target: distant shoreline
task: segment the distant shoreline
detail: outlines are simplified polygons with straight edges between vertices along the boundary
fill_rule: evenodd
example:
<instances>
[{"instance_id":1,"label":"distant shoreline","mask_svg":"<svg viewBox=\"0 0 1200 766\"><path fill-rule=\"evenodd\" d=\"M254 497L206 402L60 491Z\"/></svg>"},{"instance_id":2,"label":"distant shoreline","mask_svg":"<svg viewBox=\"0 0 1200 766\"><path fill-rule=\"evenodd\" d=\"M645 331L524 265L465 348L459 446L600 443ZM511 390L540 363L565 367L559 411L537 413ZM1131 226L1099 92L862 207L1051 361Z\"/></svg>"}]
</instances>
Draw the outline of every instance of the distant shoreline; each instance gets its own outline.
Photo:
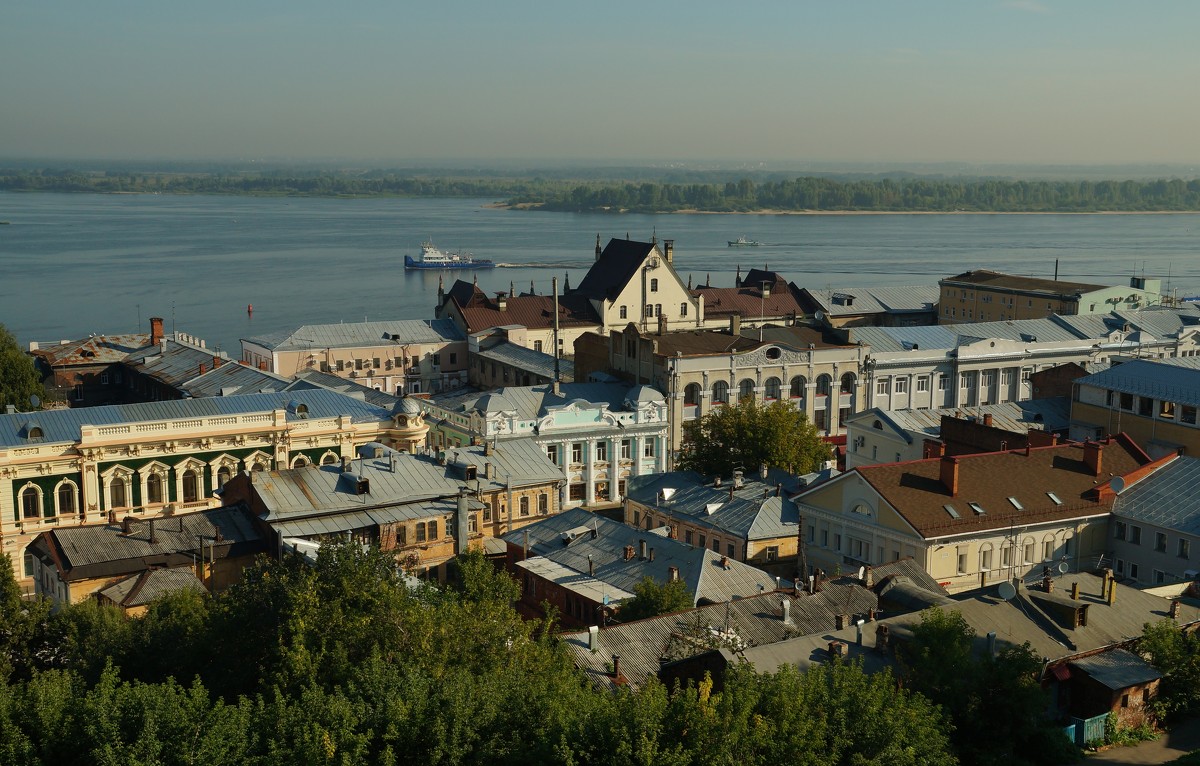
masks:
<instances>
[{"instance_id":1,"label":"distant shoreline","mask_svg":"<svg viewBox=\"0 0 1200 766\"><path fill-rule=\"evenodd\" d=\"M1200 210L1156 210L1134 211L1108 210L1086 211L1015 211L959 210L952 211L920 210L907 211L897 210L880 211L876 210L796 210L768 209L748 211L710 211L694 209L682 209L673 211L637 212L646 215L783 215L806 216L893 216L916 215L1070 215L1074 216L1093 215L1200 215ZM514 205L502 202L483 204L486 209L533 210L544 208L541 203L521 203ZM601 212L619 215L633 212L627 209L617 211L571 211L549 210L544 212Z\"/></svg>"}]
</instances>

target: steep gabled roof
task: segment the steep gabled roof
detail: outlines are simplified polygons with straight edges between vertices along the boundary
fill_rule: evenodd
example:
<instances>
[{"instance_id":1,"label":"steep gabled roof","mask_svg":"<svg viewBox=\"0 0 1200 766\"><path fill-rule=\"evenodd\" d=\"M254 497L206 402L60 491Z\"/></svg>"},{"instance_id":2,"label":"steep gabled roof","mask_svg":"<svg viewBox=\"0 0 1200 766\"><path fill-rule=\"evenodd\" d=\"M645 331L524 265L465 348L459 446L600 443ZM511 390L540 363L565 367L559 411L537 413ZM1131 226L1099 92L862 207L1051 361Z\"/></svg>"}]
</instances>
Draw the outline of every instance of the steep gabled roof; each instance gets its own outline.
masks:
<instances>
[{"instance_id":1,"label":"steep gabled roof","mask_svg":"<svg viewBox=\"0 0 1200 766\"><path fill-rule=\"evenodd\" d=\"M591 299L598 300L615 298L635 275L638 269L645 260L657 247L654 243L612 239L603 250L600 256L593 264L585 277L571 293Z\"/></svg>"},{"instance_id":2,"label":"steep gabled roof","mask_svg":"<svg viewBox=\"0 0 1200 766\"><path fill-rule=\"evenodd\" d=\"M497 327L517 325L532 329L548 329L554 326L554 296L525 294L506 298L503 311L496 299L471 300L470 305L457 304L466 326L467 334ZM569 328L599 325L599 317L592 305L582 296L575 294L559 296L559 328Z\"/></svg>"},{"instance_id":3,"label":"steep gabled roof","mask_svg":"<svg viewBox=\"0 0 1200 766\"><path fill-rule=\"evenodd\" d=\"M796 299L785 283L778 289L773 286L768 295L764 297L761 283L751 283L747 280L742 287L711 287L699 286L690 292L695 296L704 296L705 317L714 318L730 315L736 315L749 319L760 317L780 317L802 315L803 311Z\"/></svg>"}]
</instances>

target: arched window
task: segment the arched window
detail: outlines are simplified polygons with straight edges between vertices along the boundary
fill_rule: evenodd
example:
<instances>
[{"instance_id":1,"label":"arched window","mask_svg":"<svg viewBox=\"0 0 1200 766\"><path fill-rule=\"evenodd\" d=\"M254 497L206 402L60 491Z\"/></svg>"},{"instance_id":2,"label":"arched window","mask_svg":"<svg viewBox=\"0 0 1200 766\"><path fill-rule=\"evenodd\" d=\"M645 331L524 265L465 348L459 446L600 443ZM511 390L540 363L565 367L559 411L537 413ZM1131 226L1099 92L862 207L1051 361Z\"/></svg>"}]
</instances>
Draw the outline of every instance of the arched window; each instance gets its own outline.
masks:
<instances>
[{"instance_id":1,"label":"arched window","mask_svg":"<svg viewBox=\"0 0 1200 766\"><path fill-rule=\"evenodd\" d=\"M840 389L840 393L845 394L853 394L855 390L856 382L855 374L847 372L841 376Z\"/></svg>"},{"instance_id":2,"label":"arched window","mask_svg":"<svg viewBox=\"0 0 1200 766\"><path fill-rule=\"evenodd\" d=\"M68 482L63 482L58 487L56 495L57 501L57 511L58 515L75 515L77 506L76 497L76 486Z\"/></svg>"},{"instance_id":3,"label":"arched window","mask_svg":"<svg viewBox=\"0 0 1200 766\"><path fill-rule=\"evenodd\" d=\"M818 396L829 396L831 393L832 379L830 375L826 374L818 376L816 383L816 392Z\"/></svg>"},{"instance_id":4,"label":"arched window","mask_svg":"<svg viewBox=\"0 0 1200 766\"><path fill-rule=\"evenodd\" d=\"M163 484L161 476L157 473L151 473L147 478L147 504L161 504L164 502L163 495Z\"/></svg>"},{"instance_id":5,"label":"arched window","mask_svg":"<svg viewBox=\"0 0 1200 766\"><path fill-rule=\"evenodd\" d=\"M695 383L691 383L686 386L684 390L684 405L695 405L699 403L700 393L701 389L699 384Z\"/></svg>"},{"instance_id":6,"label":"arched window","mask_svg":"<svg viewBox=\"0 0 1200 766\"><path fill-rule=\"evenodd\" d=\"M308 459L305 455L298 455L292 460L291 467L294 468L298 468L306 466L310 463Z\"/></svg>"},{"instance_id":7,"label":"arched window","mask_svg":"<svg viewBox=\"0 0 1200 766\"><path fill-rule=\"evenodd\" d=\"M714 404L723 404L728 402L729 390L728 382L722 381L718 381L714 383L712 391L713 399Z\"/></svg>"},{"instance_id":8,"label":"arched window","mask_svg":"<svg viewBox=\"0 0 1200 766\"><path fill-rule=\"evenodd\" d=\"M218 488L222 488L232 477L232 469L228 466L222 466L218 469L217 476L217 482Z\"/></svg>"},{"instance_id":9,"label":"arched window","mask_svg":"<svg viewBox=\"0 0 1200 766\"><path fill-rule=\"evenodd\" d=\"M802 399L805 397L807 389L807 382L804 376L795 376L790 380L789 397Z\"/></svg>"},{"instance_id":10,"label":"arched window","mask_svg":"<svg viewBox=\"0 0 1200 766\"><path fill-rule=\"evenodd\" d=\"M264 465L260 462L255 462L252 467L252 472L263 472L265 469Z\"/></svg>"},{"instance_id":11,"label":"arched window","mask_svg":"<svg viewBox=\"0 0 1200 766\"><path fill-rule=\"evenodd\" d=\"M522 496L519 500L519 512L521 516L528 516L530 513L530 504L528 496Z\"/></svg>"},{"instance_id":12,"label":"arched window","mask_svg":"<svg viewBox=\"0 0 1200 766\"><path fill-rule=\"evenodd\" d=\"M650 281L650 292L658 292L658 279L653 277Z\"/></svg>"},{"instance_id":13,"label":"arched window","mask_svg":"<svg viewBox=\"0 0 1200 766\"><path fill-rule=\"evenodd\" d=\"M764 398L768 400L776 400L780 398L781 394L781 380L775 376L767 379L765 386Z\"/></svg>"},{"instance_id":14,"label":"arched window","mask_svg":"<svg viewBox=\"0 0 1200 766\"><path fill-rule=\"evenodd\" d=\"M338 459L336 455L331 452L326 452L321 459L321 465L333 465L337 463Z\"/></svg>"},{"instance_id":15,"label":"arched window","mask_svg":"<svg viewBox=\"0 0 1200 766\"><path fill-rule=\"evenodd\" d=\"M748 398L753 398L755 385L753 380L745 377L739 384L739 401Z\"/></svg>"},{"instance_id":16,"label":"arched window","mask_svg":"<svg viewBox=\"0 0 1200 766\"><path fill-rule=\"evenodd\" d=\"M196 471L192 469L187 469L182 476L182 491L184 503L193 503L198 501L199 497L199 483Z\"/></svg>"},{"instance_id":17,"label":"arched window","mask_svg":"<svg viewBox=\"0 0 1200 766\"><path fill-rule=\"evenodd\" d=\"M129 506L128 499L128 489L126 479L118 476L111 479L109 487L110 507L114 509L126 508Z\"/></svg>"},{"instance_id":18,"label":"arched window","mask_svg":"<svg viewBox=\"0 0 1200 766\"><path fill-rule=\"evenodd\" d=\"M35 519L39 518L41 509L40 494L36 487L32 486L27 486L21 493L21 498L22 518L29 519Z\"/></svg>"}]
</instances>

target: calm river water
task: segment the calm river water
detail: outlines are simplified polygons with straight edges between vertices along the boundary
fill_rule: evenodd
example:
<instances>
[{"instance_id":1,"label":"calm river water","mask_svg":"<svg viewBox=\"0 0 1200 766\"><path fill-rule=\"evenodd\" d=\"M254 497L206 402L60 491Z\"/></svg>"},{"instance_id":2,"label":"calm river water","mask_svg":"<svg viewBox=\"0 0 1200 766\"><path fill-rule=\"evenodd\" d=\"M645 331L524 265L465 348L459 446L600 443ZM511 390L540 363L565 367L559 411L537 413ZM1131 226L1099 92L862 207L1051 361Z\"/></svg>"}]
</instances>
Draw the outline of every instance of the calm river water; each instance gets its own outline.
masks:
<instances>
[{"instance_id":1,"label":"calm river water","mask_svg":"<svg viewBox=\"0 0 1200 766\"><path fill-rule=\"evenodd\" d=\"M147 329L152 314L237 356L239 338L315 323L432 317L438 282L437 272L404 272L403 255L418 255L420 242L430 237L442 249L465 249L504 266L491 271L446 273L447 288L455 277L476 275L484 290L548 290L553 276L578 284L592 260L596 236L675 239L677 267L685 279L731 286L736 267L768 266L804 287L927 284L972 267L1050 277L1058 259L1060 279L1122 284L1131 275L1161 276L1180 296L1200 294L1200 215L611 215L513 211L486 207L488 200L259 198L252 197L0 193L0 254L0 319L23 343ZM731 249L726 242L742 234L761 243L760 247Z\"/></svg>"}]
</instances>

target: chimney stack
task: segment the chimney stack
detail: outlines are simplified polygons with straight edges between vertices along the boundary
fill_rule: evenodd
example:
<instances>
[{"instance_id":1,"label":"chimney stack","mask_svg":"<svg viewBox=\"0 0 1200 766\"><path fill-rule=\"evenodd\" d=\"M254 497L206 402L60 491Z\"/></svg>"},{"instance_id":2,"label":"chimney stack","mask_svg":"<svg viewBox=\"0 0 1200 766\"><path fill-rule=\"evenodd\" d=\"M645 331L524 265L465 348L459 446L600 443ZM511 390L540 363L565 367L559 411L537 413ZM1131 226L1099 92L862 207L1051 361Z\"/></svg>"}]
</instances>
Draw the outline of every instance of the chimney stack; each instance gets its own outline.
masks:
<instances>
[{"instance_id":1,"label":"chimney stack","mask_svg":"<svg viewBox=\"0 0 1200 766\"><path fill-rule=\"evenodd\" d=\"M222 366L223 362L222 358L218 355L214 355L213 360L212 369L216 369Z\"/></svg>"},{"instance_id":2,"label":"chimney stack","mask_svg":"<svg viewBox=\"0 0 1200 766\"><path fill-rule=\"evenodd\" d=\"M1180 608L1181 602L1177 599L1173 599L1171 603L1169 610L1169 617L1174 620L1179 618Z\"/></svg>"},{"instance_id":3,"label":"chimney stack","mask_svg":"<svg viewBox=\"0 0 1200 766\"><path fill-rule=\"evenodd\" d=\"M589 639L589 651L594 652L598 650L598 639L599 627L594 625L588 627Z\"/></svg>"},{"instance_id":4,"label":"chimney stack","mask_svg":"<svg viewBox=\"0 0 1200 766\"><path fill-rule=\"evenodd\" d=\"M149 540L150 544L157 544L158 540L156 535L155 522L153 518L148 519L149 527Z\"/></svg>"},{"instance_id":5,"label":"chimney stack","mask_svg":"<svg viewBox=\"0 0 1200 766\"><path fill-rule=\"evenodd\" d=\"M588 573L589 577L594 577L594 563L593 558L590 553L588 556Z\"/></svg>"},{"instance_id":6,"label":"chimney stack","mask_svg":"<svg viewBox=\"0 0 1200 766\"><path fill-rule=\"evenodd\" d=\"M1103 445L1097 442L1089 441L1085 443L1083 448L1084 454L1083 460L1090 474L1094 476L1100 476L1102 471L1102 455Z\"/></svg>"},{"instance_id":7,"label":"chimney stack","mask_svg":"<svg viewBox=\"0 0 1200 766\"><path fill-rule=\"evenodd\" d=\"M496 293L497 298L498 310L502 312L506 311L508 298L507 294L503 290Z\"/></svg>"},{"instance_id":8,"label":"chimney stack","mask_svg":"<svg viewBox=\"0 0 1200 766\"><path fill-rule=\"evenodd\" d=\"M672 582L679 580L679 569L673 565L668 568L669 581Z\"/></svg>"},{"instance_id":9,"label":"chimney stack","mask_svg":"<svg viewBox=\"0 0 1200 766\"><path fill-rule=\"evenodd\" d=\"M663 249L665 261L669 264L673 264L673 248L674 242L670 239L663 239Z\"/></svg>"},{"instance_id":10,"label":"chimney stack","mask_svg":"<svg viewBox=\"0 0 1200 766\"><path fill-rule=\"evenodd\" d=\"M989 413L985 413L983 417L983 425L990 428L993 424L993 415Z\"/></svg>"},{"instance_id":11,"label":"chimney stack","mask_svg":"<svg viewBox=\"0 0 1200 766\"><path fill-rule=\"evenodd\" d=\"M1072 584L1070 593L1073 600L1079 600L1080 587L1077 581Z\"/></svg>"},{"instance_id":12,"label":"chimney stack","mask_svg":"<svg viewBox=\"0 0 1200 766\"><path fill-rule=\"evenodd\" d=\"M842 630L849 626L849 615L843 614L837 614L835 617L835 630Z\"/></svg>"},{"instance_id":13,"label":"chimney stack","mask_svg":"<svg viewBox=\"0 0 1200 766\"><path fill-rule=\"evenodd\" d=\"M878 653L887 655L888 651L889 631L889 626L881 623L876 630L876 644L875 648Z\"/></svg>"},{"instance_id":14,"label":"chimney stack","mask_svg":"<svg viewBox=\"0 0 1200 766\"><path fill-rule=\"evenodd\" d=\"M151 332L150 345L158 345L164 339L163 326L163 318L159 317L150 317Z\"/></svg>"},{"instance_id":15,"label":"chimney stack","mask_svg":"<svg viewBox=\"0 0 1200 766\"><path fill-rule=\"evenodd\" d=\"M639 559L645 560L647 557L647 541L643 539L638 541L639 551L638 555Z\"/></svg>"},{"instance_id":16,"label":"chimney stack","mask_svg":"<svg viewBox=\"0 0 1200 766\"><path fill-rule=\"evenodd\" d=\"M995 631L989 631L986 636L988 657L995 657L996 651L996 643L997 635Z\"/></svg>"},{"instance_id":17,"label":"chimney stack","mask_svg":"<svg viewBox=\"0 0 1200 766\"><path fill-rule=\"evenodd\" d=\"M740 335L741 327L741 319L740 315L735 313L730 316L730 331L731 335L736 336Z\"/></svg>"},{"instance_id":18,"label":"chimney stack","mask_svg":"<svg viewBox=\"0 0 1200 766\"><path fill-rule=\"evenodd\" d=\"M612 656L613 662L613 675L616 681L620 682L621 678L620 665L620 655L615 654Z\"/></svg>"},{"instance_id":19,"label":"chimney stack","mask_svg":"<svg viewBox=\"0 0 1200 766\"><path fill-rule=\"evenodd\" d=\"M959 481L959 462L957 458L952 456L942 456L940 463L940 476L941 482L953 498L958 495Z\"/></svg>"},{"instance_id":20,"label":"chimney stack","mask_svg":"<svg viewBox=\"0 0 1200 766\"><path fill-rule=\"evenodd\" d=\"M783 625L793 625L790 611L791 603L789 598L785 598L781 600L782 618Z\"/></svg>"},{"instance_id":21,"label":"chimney stack","mask_svg":"<svg viewBox=\"0 0 1200 766\"><path fill-rule=\"evenodd\" d=\"M207 369L205 364L204 363L200 363L198 368L199 372L198 373L199 375L203 375L206 373Z\"/></svg>"}]
</instances>

